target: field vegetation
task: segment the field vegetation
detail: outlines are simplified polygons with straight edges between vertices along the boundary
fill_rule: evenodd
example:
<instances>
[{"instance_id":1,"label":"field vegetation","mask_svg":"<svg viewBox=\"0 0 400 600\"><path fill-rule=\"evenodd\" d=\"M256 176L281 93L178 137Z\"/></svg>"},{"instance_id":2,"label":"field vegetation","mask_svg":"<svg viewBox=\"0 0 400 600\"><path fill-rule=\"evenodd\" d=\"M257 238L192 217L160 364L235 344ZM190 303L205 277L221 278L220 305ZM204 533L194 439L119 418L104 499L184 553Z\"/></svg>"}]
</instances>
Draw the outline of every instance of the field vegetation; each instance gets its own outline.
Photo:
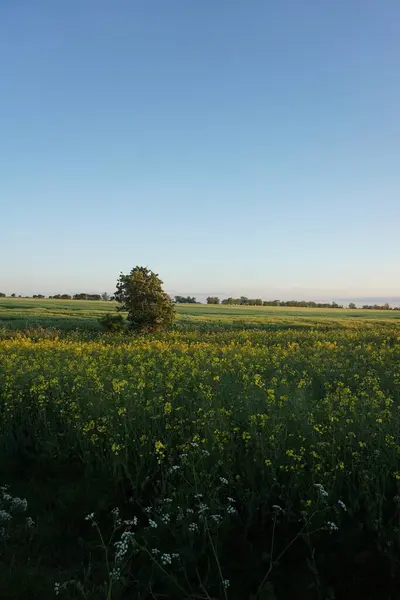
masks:
<instances>
[{"instance_id":1,"label":"field vegetation","mask_svg":"<svg viewBox=\"0 0 400 600\"><path fill-rule=\"evenodd\" d=\"M177 307L178 319L173 330L149 335L101 333L98 318L110 311L111 302L0 299L0 465L4 486L0 488L0 598L86 598L104 600L167 598L178 599L233 600L398 598L400 579L400 314L362 311L184 304Z\"/></svg>"}]
</instances>

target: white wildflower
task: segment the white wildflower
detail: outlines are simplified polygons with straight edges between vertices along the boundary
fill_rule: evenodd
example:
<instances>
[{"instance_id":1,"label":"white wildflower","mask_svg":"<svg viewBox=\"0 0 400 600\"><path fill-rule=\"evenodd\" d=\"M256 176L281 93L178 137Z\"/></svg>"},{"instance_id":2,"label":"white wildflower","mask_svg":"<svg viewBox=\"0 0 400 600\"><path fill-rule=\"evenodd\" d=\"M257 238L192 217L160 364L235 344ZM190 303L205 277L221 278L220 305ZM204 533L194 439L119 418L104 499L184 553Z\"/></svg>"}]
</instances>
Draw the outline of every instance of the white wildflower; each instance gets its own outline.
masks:
<instances>
[{"instance_id":1,"label":"white wildflower","mask_svg":"<svg viewBox=\"0 0 400 600\"><path fill-rule=\"evenodd\" d=\"M125 557L129 549L130 543L133 543L134 537L134 532L126 531L122 533L120 540L114 543L116 549L115 558L116 562L121 562Z\"/></svg>"},{"instance_id":2,"label":"white wildflower","mask_svg":"<svg viewBox=\"0 0 400 600\"><path fill-rule=\"evenodd\" d=\"M321 498L325 498L328 497L328 492L327 492L322 484L314 484L314 486L317 490Z\"/></svg>"},{"instance_id":3,"label":"white wildflower","mask_svg":"<svg viewBox=\"0 0 400 600\"><path fill-rule=\"evenodd\" d=\"M337 525L334 523L329 521L326 524L326 526L330 532L339 530L338 529Z\"/></svg>"},{"instance_id":4,"label":"white wildflower","mask_svg":"<svg viewBox=\"0 0 400 600\"><path fill-rule=\"evenodd\" d=\"M210 518L215 522L218 524L222 522L223 519L222 519L221 515L217 514L212 514Z\"/></svg>"},{"instance_id":5,"label":"white wildflower","mask_svg":"<svg viewBox=\"0 0 400 600\"><path fill-rule=\"evenodd\" d=\"M222 583L223 583L223 586L226 590L230 585L230 580L226 579L224 579Z\"/></svg>"},{"instance_id":6,"label":"white wildflower","mask_svg":"<svg viewBox=\"0 0 400 600\"><path fill-rule=\"evenodd\" d=\"M228 480L226 478L222 477L219 478L221 484L226 485L228 485Z\"/></svg>"},{"instance_id":7,"label":"white wildflower","mask_svg":"<svg viewBox=\"0 0 400 600\"><path fill-rule=\"evenodd\" d=\"M191 523L190 523L188 528L190 532L197 532L199 531L199 527L198 527L197 523L193 522Z\"/></svg>"},{"instance_id":8,"label":"white wildflower","mask_svg":"<svg viewBox=\"0 0 400 600\"><path fill-rule=\"evenodd\" d=\"M149 520L149 526L154 529L158 527L157 523L154 520L150 519Z\"/></svg>"},{"instance_id":9,"label":"white wildflower","mask_svg":"<svg viewBox=\"0 0 400 600\"><path fill-rule=\"evenodd\" d=\"M34 522L32 518L28 516L26 519L26 526L29 528L33 528L34 526Z\"/></svg>"},{"instance_id":10,"label":"white wildflower","mask_svg":"<svg viewBox=\"0 0 400 600\"><path fill-rule=\"evenodd\" d=\"M342 500L338 500L338 503L341 508L346 512L347 511L347 507L346 506Z\"/></svg>"},{"instance_id":11,"label":"white wildflower","mask_svg":"<svg viewBox=\"0 0 400 600\"><path fill-rule=\"evenodd\" d=\"M209 508L206 504L202 503L199 504L198 513L200 514L204 514L207 510L208 512Z\"/></svg>"},{"instance_id":12,"label":"white wildflower","mask_svg":"<svg viewBox=\"0 0 400 600\"><path fill-rule=\"evenodd\" d=\"M114 581L118 580L119 579L121 575L120 568L116 567L115 568L114 567L110 573L110 578Z\"/></svg>"},{"instance_id":13,"label":"white wildflower","mask_svg":"<svg viewBox=\"0 0 400 600\"><path fill-rule=\"evenodd\" d=\"M87 521L91 521L93 520L95 515L94 514L93 512L89 514L85 517L86 522Z\"/></svg>"},{"instance_id":14,"label":"white wildflower","mask_svg":"<svg viewBox=\"0 0 400 600\"><path fill-rule=\"evenodd\" d=\"M17 509L19 508L26 512L27 508L27 500L16 497L14 498L12 498L11 503L11 507L10 505L11 510Z\"/></svg>"},{"instance_id":15,"label":"white wildflower","mask_svg":"<svg viewBox=\"0 0 400 600\"><path fill-rule=\"evenodd\" d=\"M163 553L161 556L161 563L164 565L171 564L172 562L172 558L170 554L168 553Z\"/></svg>"}]
</instances>

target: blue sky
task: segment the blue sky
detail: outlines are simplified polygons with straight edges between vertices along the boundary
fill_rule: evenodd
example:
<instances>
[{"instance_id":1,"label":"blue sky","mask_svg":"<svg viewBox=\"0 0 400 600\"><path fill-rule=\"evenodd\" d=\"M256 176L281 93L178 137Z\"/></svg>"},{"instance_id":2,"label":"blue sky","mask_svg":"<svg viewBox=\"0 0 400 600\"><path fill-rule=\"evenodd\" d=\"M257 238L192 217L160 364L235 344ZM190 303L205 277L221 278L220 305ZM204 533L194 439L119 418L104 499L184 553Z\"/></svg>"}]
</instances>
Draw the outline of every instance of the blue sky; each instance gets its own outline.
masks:
<instances>
[{"instance_id":1,"label":"blue sky","mask_svg":"<svg viewBox=\"0 0 400 600\"><path fill-rule=\"evenodd\" d=\"M279 1L255 0L152 0L112 2L108 0L0 0L0 233L2 244L0 291L24 294L114 290L118 273L141 263L160 273L171 293L206 293L260 295L264 297L348 297L400 294L400 3L396 0Z\"/></svg>"}]
</instances>

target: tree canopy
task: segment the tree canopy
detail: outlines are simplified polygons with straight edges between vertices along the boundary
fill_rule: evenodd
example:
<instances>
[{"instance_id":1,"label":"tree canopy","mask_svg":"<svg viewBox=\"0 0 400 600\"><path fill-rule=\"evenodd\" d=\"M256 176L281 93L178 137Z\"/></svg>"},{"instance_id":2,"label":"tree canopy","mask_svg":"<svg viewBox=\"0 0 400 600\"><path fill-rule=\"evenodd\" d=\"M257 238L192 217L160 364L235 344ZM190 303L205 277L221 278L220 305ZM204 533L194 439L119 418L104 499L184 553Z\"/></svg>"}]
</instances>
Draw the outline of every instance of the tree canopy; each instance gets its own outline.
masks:
<instances>
[{"instance_id":1,"label":"tree canopy","mask_svg":"<svg viewBox=\"0 0 400 600\"><path fill-rule=\"evenodd\" d=\"M115 298L120 305L118 310L127 312L128 327L133 330L142 331L154 331L168 328L173 324L175 317L175 306L171 299L163 289L163 283L157 274L153 272L146 267L136 266L127 274L121 273L117 283L117 290L115 294Z\"/></svg>"}]
</instances>

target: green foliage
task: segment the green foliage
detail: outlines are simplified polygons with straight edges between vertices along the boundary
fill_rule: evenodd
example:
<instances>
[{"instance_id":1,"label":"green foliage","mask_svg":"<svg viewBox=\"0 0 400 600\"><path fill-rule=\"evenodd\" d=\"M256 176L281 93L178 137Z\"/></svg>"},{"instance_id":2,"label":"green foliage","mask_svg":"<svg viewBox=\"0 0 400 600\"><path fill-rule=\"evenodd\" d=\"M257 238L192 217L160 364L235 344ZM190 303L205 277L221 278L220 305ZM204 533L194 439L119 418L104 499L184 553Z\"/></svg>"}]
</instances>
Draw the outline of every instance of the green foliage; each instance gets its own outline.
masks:
<instances>
[{"instance_id":1,"label":"green foliage","mask_svg":"<svg viewBox=\"0 0 400 600\"><path fill-rule=\"evenodd\" d=\"M162 287L163 283L157 275L146 267L135 266L128 275L121 273L117 284L117 290L115 294L115 299L121 304L117 309L127 312L127 319L129 328L136 331L150 332L169 328L173 324L175 317L175 309L174 304L168 295L164 291Z\"/></svg>"},{"instance_id":2,"label":"green foliage","mask_svg":"<svg viewBox=\"0 0 400 600\"><path fill-rule=\"evenodd\" d=\"M181 296L175 296L175 302L178 304L196 304L197 302L195 297L191 297L189 296L185 297Z\"/></svg>"},{"instance_id":3,"label":"green foliage","mask_svg":"<svg viewBox=\"0 0 400 600\"><path fill-rule=\"evenodd\" d=\"M220 304L220 299L218 297L214 296L208 296L206 302L207 300L207 304Z\"/></svg>"},{"instance_id":4,"label":"green foliage","mask_svg":"<svg viewBox=\"0 0 400 600\"><path fill-rule=\"evenodd\" d=\"M102 328L108 331L113 332L119 332L124 330L126 322L122 314L108 313L101 317L98 321Z\"/></svg>"}]
</instances>

